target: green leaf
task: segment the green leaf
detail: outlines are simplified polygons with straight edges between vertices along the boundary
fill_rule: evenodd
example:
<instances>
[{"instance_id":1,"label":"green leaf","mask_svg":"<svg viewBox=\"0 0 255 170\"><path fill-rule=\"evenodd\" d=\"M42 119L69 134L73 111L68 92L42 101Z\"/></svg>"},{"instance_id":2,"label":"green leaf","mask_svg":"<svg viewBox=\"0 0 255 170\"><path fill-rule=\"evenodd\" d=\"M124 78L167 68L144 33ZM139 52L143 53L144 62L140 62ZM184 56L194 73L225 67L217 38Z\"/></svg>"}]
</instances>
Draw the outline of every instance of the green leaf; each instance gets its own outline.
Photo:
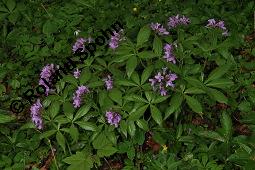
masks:
<instances>
[{"instance_id":1,"label":"green leaf","mask_svg":"<svg viewBox=\"0 0 255 170\"><path fill-rule=\"evenodd\" d=\"M42 30L44 34L51 34L57 32L58 30L57 22L50 20L46 20L46 21L43 26L43 29Z\"/></svg>"},{"instance_id":2,"label":"green leaf","mask_svg":"<svg viewBox=\"0 0 255 170\"><path fill-rule=\"evenodd\" d=\"M169 105L170 105L166 111L164 119L166 119L180 107L183 101L183 97L181 93L174 93L170 101Z\"/></svg>"},{"instance_id":3,"label":"green leaf","mask_svg":"<svg viewBox=\"0 0 255 170\"><path fill-rule=\"evenodd\" d=\"M126 138L127 136L127 124L125 120L122 120L120 123L120 128L121 132L125 135Z\"/></svg>"},{"instance_id":4,"label":"green leaf","mask_svg":"<svg viewBox=\"0 0 255 170\"><path fill-rule=\"evenodd\" d=\"M138 95L134 94L130 94L132 95L128 95L124 97L126 100L137 102L148 103L148 101L142 97Z\"/></svg>"},{"instance_id":5,"label":"green leaf","mask_svg":"<svg viewBox=\"0 0 255 170\"><path fill-rule=\"evenodd\" d=\"M69 129L69 133L73 140L73 142L77 142L79 138L79 132L77 128L73 126L72 125Z\"/></svg>"},{"instance_id":6,"label":"green leaf","mask_svg":"<svg viewBox=\"0 0 255 170\"><path fill-rule=\"evenodd\" d=\"M189 84L195 87L199 88L203 90L205 87L203 83L199 80L195 78L191 77L186 77L184 78L188 83Z\"/></svg>"},{"instance_id":7,"label":"green leaf","mask_svg":"<svg viewBox=\"0 0 255 170\"><path fill-rule=\"evenodd\" d=\"M94 88L102 86L104 86L104 82L102 81L93 81L95 82L90 82L88 85L89 88Z\"/></svg>"},{"instance_id":8,"label":"green leaf","mask_svg":"<svg viewBox=\"0 0 255 170\"><path fill-rule=\"evenodd\" d=\"M224 135L228 141L230 139L232 132L232 121L230 117L227 113L223 112L221 118L221 124L223 128L224 132Z\"/></svg>"},{"instance_id":9,"label":"green leaf","mask_svg":"<svg viewBox=\"0 0 255 170\"><path fill-rule=\"evenodd\" d=\"M47 138L51 136L57 132L57 130L51 130L44 132L41 134L40 135L40 139L42 139Z\"/></svg>"},{"instance_id":10,"label":"green leaf","mask_svg":"<svg viewBox=\"0 0 255 170\"><path fill-rule=\"evenodd\" d=\"M168 96L159 96L155 99L153 99L151 103L154 104L160 103L164 101L170 97Z\"/></svg>"},{"instance_id":11,"label":"green leaf","mask_svg":"<svg viewBox=\"0 0 255 170\"><path fill-rule=\"evenodd\" d=\"M123 86L136 86L138 85L133 82L129 80L117 80L114 82L118 85Z\"/></svg>"},{"instance_id":12,"label":"green leaf","mask_svg":"<svg viewBox=\"0 0 255 170\"><path fill-rule=\"evenodd\" d=\"M204 82L207 83L211 81L219 78L225 74L231 67L231 65L225 64L225 65L218 67L212 71L209 75L207 80Z\"/></svg>"},{"instance_id":13,"label":"green leaf","mask_svg":"<svg viewBox=\"0 0 255 170\"><path fill-rule=\"evenodd\" d=\"M113 60L110 62L110 66L112 63L118 63L123 62L130 58L131 56L135 56L135 54L125 54L127 55L122 55L114 56Z\"/></svg>"},{"instance_id":14,"label":"green leaf","mask_svg":"<svg viewBox=\"0 0 255 170\"><path fill-rule=\"evenodd\" d=\"M139 74L135 71L134 71L131 76L131 78L136 84L140 85L140 81Z\"/></svg>"},{"instance_id":15,"label":"green leaf","mask_svg":"<svg viewBox=\"0 0 255 170\"><path fill-rule=\"evenodd\" d=\"M91 107L91 104L85 104L87 105L83 105L77 112L73 120L74 121L75 121L80 118L87 114L89 111Z\"/></svg>"},{"instance_id":16,"label":"green leaf","mask_svg":"<svg viewBox=\"0 0 255 170\"><path fill-rule=\"evenodd\" d=\"M76 152L76 154L66 158L63 161L66 163L71 165L68 168L68 170L75 170L80 169L85 170L89 170L93 167L93 163L92 158L90 154L86 152Z\"/></svg>"},{"instance_id":17,"label":"green leaf","mask_svg":"<svg viewBox=\"0 0 255 170\"><path fill-rule=\"evenodd\" d=\"M147 24L146 26L142 27L139 32L137 38L137 46L141 46L143 44L147 41L148 41L149 37L151 33L151 30Z\"/></svg>"},{"instance_id":18,"label":"green leaf","mask_svg":"<svg viewBox=\"0 0 255 170\"><path fill-rule=\"evenodd\" d=\"M148 100L149 103L153 100L155 99L155 93L151 91L145 91L145 95L147 100Z\"/></svg>"},{"instance_id":19,"label":"green leaf","mask_svg":"<svg viewBox=\"0 0 255 170\"><path fill-rule=\"evenodd\" d=\"M136 127L134 123L134 121L128 121L128 132L132 138L134 136L136 131Z\"/></svg>"},{"instance_id":20,"label":"green leaf","mask_svg":"<svg viewBox=\"0 0 255 170\"><path fill-rule=\"evenodd\" d=\"M61 147L64 151L65 153L65 138L61 132L59 130L56 135L56 138L57 142Z\"/></svg>"},{"instance_id":21,"label":"green leaf","mask_svg":"<svg viewBox=\"0 0 255 170\"><path fill-rule=\"evenodd\" d=\"M56 117L59 112L60 108L60 102L56 101L53 101L48 109L49 110L47 110L50 115L52 119Z\"/></svg>"},{"instance_id":22,"label":"green leaf","mask_svg":"<svg viewBox=\"0 0 255 170\"><path fill-rule=\"evenodd\" d=\"M107 91L100 91L99 96L99 103L101 108L106 107L111 107L113 104L112 100L109 98L106 92Z\"/></svg>"},{"instance_id":23,"label":"green leaf","mask_svg":"<svg viewBox=\"0 0 255 170\"><path fill-rule=\"evenodd\" d=\"M206 86L214 87L224 89L231 87L234 83L232 81L228 79L223 79L224 78L220 79L216 79L211 81L206 84Z\"/></svg>"},{"instance_id":24,"label":"green leaf","mask_svg":"<svg viewBox=\"0 0 255 170\"><path fill-rule=\"evenodd\" d=\"M202 113L202 107L199 101L193 97L192 97L185 95L185 100L186 98L187 103L192 110L197 113Z\"/></svg>"},{"instance_id":25,"label":"green leaf","mask_svg":"<svg viewBox=\"0 0 255 170\"><path fill-rule=\"evenodd\" d=\"M7 0L6 3L6 5L10 12L12 12L16 6L16 1L14 0Z\"/></svg>"},{"instance_id":26,"label":"green leaf","mask_svg":"<svg viewBox=\"0 0 255 170\"><path fill-rule=\"evenodd\" d=\"M101 132L95 139L92 143L93 147L96 149L100 149L104 147L106 145L110 144L110 142L107 138L104 132Z\"/></svg>"},{"instance_id":27,"label":"green leaf","mask_svg":"<svg viewBox=\"0 0 255 170\"><path fill-rule=\"evenodd\" d=\"M156 124L157 122L160 126L162 123L162 115L158 108L153 105L150 105L151 113L152 118L156 121Z\"/></svg>"},{"instance_id":28,"label":"green leaf","mask_svg":"<svg viewBox=\"0 0 255 170\"><path fill-rule=\"evenodd\" d=\"M149 105L145 105L136 110L130 113L129 118L127 119L132 120L134 121L137 120L142 116L143 116L143 115L146 110L148 106Z\"/></svg>"},{"instance_id":29,"label":"green leaf","mask_svg":"<svg viewBox=\"0 0 255 170\"><path fill-rule=\"evenodd\" d=\"M91 122L78 121L74 123L78 124L81 128L82 128L89 131L96 131L97 129L97 128L96 124Z\"/></svg>"},{"instance_id":30,"label":"green leaf","mask_svg":"<svg viewBox=\"0 0 255 170\"><path fill-rule=\"evenodd\" d=\"M149 129L149 127L147 121L144 120L144 119L140 119L136 121L136 123L138 126L139 127L145 131L148 131Z\"/></svg>"},{"instance_id":31,"label":"green leaf","mask_svg":"<svg viewBox=\"0 0 255 170\"><path fill-rule=\"evenodd\" d=\"M122 94L120 90L115 88L109 91L109 97L114 101L120 105L122 105Z\"/></svg>"},{"instance_id":32,"label":"green leaf","mask_svg":"<svg viewBox=\"0 0 255 170\"><path fill-rule=\"evenodd\" d=\"M70 102L65 102L63 105L63 110L66 117L71 120L73 119L73 114L75 110L73 106Z\"/></svg>"},{"instance_id":33,"label":"green leaf","mask_svg":"<svg viewBox=\"0 0 255 170\"><path fill-rule=\"evenodd\" d=\"M199 88L195 87L191 87L187 89L186 89L184 93L185 94L204 94L207 93L203 90Z\"/></svg>"},{"instance_id":34,"label":"green leaf","mask_svg":"<svg viewBox=\"0 0 255 170\"><path fill-rule=\"evenodd\" d=\"M197 133L199 134L197 135L209 138L223 142L225 142L225 140L221 135L216 132L212 131L202 131Z\"/></svg>"},{"instance_id":35,"label":"green leaf","mask_svg":"<svg viewBox=\"0 0 255 170\"><path fill-rule=\"evenodd\" d=\"M93 3L92 3L93 1L87 1L87 0L74 0L77 3L85 6L85 7L93 8L94 5L93 5ZM94 1L95 2L95 1Z\"/></svg>"},{"instance_id":36,"label":"green leaf","mask_svg":"<svg viewBox=\"0 0 255 170\"><path fill-rule=\"evenodd\" d=\"M7 123L12 121L15 120L15 117L10 115L6 115L1 113L0 116L0 123Z\"/></svg>"},{"instance_id":37,"label":"green leaf","mask_svg":"<svg viewBox=\"0 0 255 170\"><path fill-rule=\"evenodd\" d=\"M77 81L78 80L73 77L75 76L70 75L66 75L65 77L64 75L63 81L67 82L76 86L78 86Z\"/></svg>"},{"instance_id":38,"label":"green leaf","mask_svg":"<svg viewBox=\"0 0 255 170\"><path fill-rule=\"evenodd\" d=\"M151 75L152 71L153 71L154 67L153 65L146 67L143 72L141 78L141 84L144 84L148 79Z\"/></svg>"},{"instance_id":39,"label":"green leaf","mask_svg":"<svg viewBox=\"0 0 255 170\"><path fill-rule=\"evenodd\" d=\"M163 46L162 43L161 39L156 35L155 35L153 43L153 50L155 53L156 54L159 56L161 55Z\"/></svg>"},{"instance_id":40,"label":"green leaf","mask_svg":"<svg viewBox=\"0 0 255 170\"><path fill-rule=\"evenodd\" d=\"M228 100L226 96L221 92L215 89L209 88L208 89L208 93L212 98L221 103L223 103L228 104Z\"/></svg>"},{"instance_id":41,"label":"green leaf","mask_svg":"<svg viewBox=\"0 0 255 170\"><path fill-rule=\"evenodd\" d=\"M130 78L130 77L135 69L137 65L137 60L136 56L133 56L129 58L126 65L126 69L128 77Z\"/></svg>"},{"instance_id":42,"label":"green leaf","mask_svg":"<svg viewBox=\"0 0 255 170\"><path fill-rule=\"evenodd\" d=\"M89 69L83 69L83 71L82 71L80 76L79 79L81 84L85 84L88 80L89 81L92 75Z\"/></svg>"},{"instance_id":43,"label":"green leaf","mask_svg":"<svg viewBox=\"0 0 255 170\"><path fill-rule=\"evenodd\" d=\"M117 152L118 150L114 147L110 145L107 145L97 151L98 156L101 157L110 156Z\"/></svg>"},{"instance_id":44,"label":"green leaf","mask_svg":"<svg viewBox=\"0 0 255 170\"><path fill-rule=\"evenodd\" d=\"M157 56L156 55L156 54L151 51L143 51L139 53L138 54L139 58L144 59L151 59Z\"/></svg>"},{"instance_id":45,"label":"green leaf","mask_svg":"<svg viewBox=\"0 0 255 170\"><path fill-rule=\"evenodd\" d=\"M183 128L181 123L179 123L176 134L176 138L179 139L181 136L183 132Z\"/></svg>"}]
</instances>

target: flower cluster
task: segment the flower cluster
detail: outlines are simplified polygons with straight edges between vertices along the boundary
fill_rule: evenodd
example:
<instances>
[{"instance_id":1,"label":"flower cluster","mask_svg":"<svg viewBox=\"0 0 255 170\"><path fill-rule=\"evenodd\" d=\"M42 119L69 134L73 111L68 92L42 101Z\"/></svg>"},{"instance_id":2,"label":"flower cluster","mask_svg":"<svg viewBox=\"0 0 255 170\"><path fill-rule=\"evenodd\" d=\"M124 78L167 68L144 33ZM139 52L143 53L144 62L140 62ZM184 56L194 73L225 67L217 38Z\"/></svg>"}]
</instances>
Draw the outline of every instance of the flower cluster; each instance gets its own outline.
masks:
<instances>
[{"instance_id":1,"label":"flower cluster","mask_svg":"<svg viewBox=\"0 0 255 170\"><path fill-rule=\"evenodd\" d=\"M73 74L76 79L78 79L80 76L81 71L77 68L76 68Z\"/></svg>"},{"instance_id":2,"label":"flower cluster","mask_svg":"<svg viewBox=\"0 0 255 170\"><path fill-rule=\"evenodd\" d=\"M172 62L174 65L176 62L176 61L175 57L173 53L173 45L171 44L165 44L164 49L164 54L163 58L166 59L167 62Z\"/></svg>"},{"instance_id":3,"label":"flower cluster","mask_svg":"<svg viewBox=\"0 0 255 170\"><path fill-rule=\"evenodd\" d=\"M208 25L207 23L206 27L218 28L224 31L222 34L222 35L227 36L228 35L228 31L225 26L224 21L218 21L217 23L215 19L209 19L208 21Z\"/></svg>"},{"instance_id":4,"label":"flower cluster","mask_svg":"<svg viewBox=\"0 0 255 170\"><path fill-rule=\"evenodd\" d=\"M75 108L76 108L80 107L81 101L81 97L83 94L87 94L89 91L88 87L86 86L79 86L75 93L74 92L73 100L73 104Z\"/></svg>"},{"instance_id":5,"label":"flower cluster","mask_svg":"<svg viewBox=\"0 0 255 170\"><path fill-rule=\"evenodd\" d=\"M190 19L184 16L180 17L179 14L178 15L170 17L169 16L168 23L168 27L170 28L174 28L178 26L179 25L188 25L190 23Z\"/></svg>"},{"instance_id":6,"label":"flower cluster","mask_svg":"<svg viewBox=\"0 0 255 170\"><path fill-rule=\"evenodd\" d=\"M41 112L40 114L42 108L42 104L40 103L40 99L37 99L36 103L33 104L30 109L31 113L32 122L33 122L38 129L42 129L43 128L43 124L41 116Z\"/></svg>"},{"instance_id":7,"label":"flower cluster","mask_svg":"<svg viewBox=\"0 0 255 170\"><path fill-rule=\"evenodd\" d=\"M87 38L78 38L72 48L73 53L74 53L78 50L82 50L79 52L84 52L85 48L85 44L84 46L85 43L90 43L94 41L90 36L89 38L85 39Z\"/></svg>"},{"instance_id":8,"label":"flower cluster","mask_svg":"<svg viewBox=\"0 0 255 170\"><path fill-rule=\"evenodd\" d=\"M107 111L106 114L106 118L108 123L115 126L116 127L118 127L119 123L121 119L121 115L115 112L109 111Z\"/></svg>"},{"instance_id":9,"label":"flower cluster","mask_svg":"<svg viewBox=\"0 0 255 170\"><path fill-rule=\"evenodd\" d=\"M115 35L112 35L109 43L109 47L112 49L116 49L119 45L119 42L125 39L122 37L123 32L122 28L118 33L115 31L112 33Z\"/></svg>"},{"instance_id":10,"label":"flower cluster","mask_svg":"<svg viewBox=\"0 0 255 170\"><path fill-rule=\"evenodd\" d=\"M169 35L169 32L163 27L164 26L159 23L151 23L150 25L151 29L157 33L159 35Z\"/></svg>"},{"instance_id":11,"label":"flower cluster","mask_svg":"<svg viewBox=\"0 0 255 170\"><path fill-rule=\"evenodd\" d=\"M151 82L151 86L152 86L154 91L158 90L158 88L161 95L161 96L165 96L167 95L167 91L166 88L169 87L174 87L173 81L177 79L178 78L176 74L174 74L169 71L167 73L167 68L163 68L162 70L163 70L162 72L158 72L157 75L154 76L154 78L148 80Z\"/></svg>"},{"instance_id":12,"label":"flower cluster","mask_svg":"<svg viewBox=\"0 0 255 170\"><path fill-rule=\"evenodd\" d=\"M50 87L52 84L51 82L53 78L54 72L55 74L54 64L49 64L45 66L42 70L40 74L40 76L39 85L40 85L44 86L46 90L45 93L47 96L51 90Z\"/></svg>"},{"instance_id":13,"label":"flower cluster","mask_svg":"<svg viewBox=\"0 0 255 170\"><path fill-rule=\"evenodd\" d=\"M107 90L111 90L113 87L113 80L111 76L109 74L106 79L105 77L103 80L105 83L106 88Z\"/></svg>"}]
</instances>

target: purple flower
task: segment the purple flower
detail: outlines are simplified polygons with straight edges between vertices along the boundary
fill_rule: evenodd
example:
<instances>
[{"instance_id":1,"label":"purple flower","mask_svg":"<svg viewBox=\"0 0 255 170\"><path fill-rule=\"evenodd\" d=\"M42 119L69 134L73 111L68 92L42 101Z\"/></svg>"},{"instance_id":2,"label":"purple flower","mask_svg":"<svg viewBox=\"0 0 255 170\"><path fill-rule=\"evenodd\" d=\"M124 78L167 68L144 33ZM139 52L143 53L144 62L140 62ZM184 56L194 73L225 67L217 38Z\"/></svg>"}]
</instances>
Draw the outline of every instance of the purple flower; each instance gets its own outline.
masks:
<instances>
[{"instance_id":1,"label":"purple flower","mask_svg":"<svg viewBox=\"0 0 255 170\"><path fill-rule=\"evenodd\" d=\"M81 52L84 52L84 48L85 48L84 44L86 40L83 38L78 38L72 48L73 53L75 53L78 49L82 49Z\"/></svg>"},{"instance_id":2,"label":"purple flower","mask_svg":"<svg viewBox=\"0 0 255 170\"><path fill-rule=\"evenodd\" d=\"M164 54L163 58L166 59L167 62L173 62L171 63L176 64L176 60L174 55L173 52L173 48L172 44L166 44L164 47L164 52L165 56Z\"/></svg>"},{"instance_id":3,"label":"purple flower","mask_svg":"<svg viewBox=\"0 0 255 170\"><path fill-rule=\"evenodd\" d=\"M55 74L54 64L47 64L42 70L40 74L40 76L39 85L40 85L44 86L46 90L45 93L47 96L51 90L52 91L49 86L53 85L52 84L51 82L53 78L54 72Z\"/></svg>"},{"instance_id":4,"label":"purple flower","mask_svg":"<svg viewBox=\"0 0 255 170\"><path fill-rule=\"evenodd\" d=\"M30 109L31 113L31 117L32 121L35 125L38 128L36 129L41 129L43 128L43 124L42 120L41 115L42 104L40 103L40 99L37 99L36 103L33 104Z\"/></svg>"},{"instance_id":5,"label":"purple flower","mask_svg":"<svg viewBox=\"0 0 255 170\"><path fill-rule=\"evenodd\" d=\"M151 86L154 86L157 82L157 80L155 79L149 79L150 83L151 81Z\"/></svg>"},{"instance_id":6,"label":"purple flower","mask_svg":"<svg viewBox=\"0 0 255 170\"><path fill-rule=\"evenodd\" d=\"M167 30L163 27L164 26L159 23L151 23L150 25L151 29L157 33L159 35L169 35L169 32L167 31L165 31Z\"/></svg>"},{"instance_id":7,"label":"purple flower","mask_svg":"<svg viewBox=\"0 0 255 170\"><path fill-rule=\"evenodd\" d=\"M83 94L87 94L89 91L88 87L86 86L79 86L75 93L74 92L73 100L73 104L75 108L76 108L80 107L81 101L81 97Z\"/></svg>"},{"instance_id":8,"label":"purple flower","mask_svg":"<svg viewBox=\"0 0 255 170\"><path fill-rule=\"evenodd\" d=\"M78 68L77 67L73 74L76 79L78 79L80 76L81 70L80 72Z\"/></svg>"},{"instance_id":9,"label":"purple flower","mask_svg":"<svg viewBox=\"0 0 255 170\"><path fill-rule=\"evenodd\" d=\"M94 42L94 40L90 37L86 39L84 38L78 38L72 48L73 53L74 53L79 49L81 49L81 52L84 52L85 50L85 45L83 44L88 43Z\"/></svg>"},{"instance_id":10,"label":"purple flower","mask_svg":"<svg viewBox=\"0 0 255 170\"><path fill-rule=\"evenodd\" d=\"M184 16L180 17L179 18L179 13L178 15L170 17L169 16L168 25L169 29L172 28L174 28L178 26L179 25L188 25L190 23L190 19Z\"/></svg>"},{"instance_id":11,"label":"purple flower","mask_svg":"<svg viewBox=\"0 0 255 170\"><path fill-rule=\"evenodd\" d=\"M164 87L160 87L160 92L161 96L166 96L167 94L167 92Z\"/></svg>"},{"instance_id":12,"label":"purple flower","mask_svg":"<svg viewBox=\"0 0 255 170\"><path fill-rule=\"evenodd\" d=\"M154 91L157 91L158 88L160 95L164 96L168 94L167 92L167 88L170 87L175 87L175 84L172 82L178 78L176 74L174 74L167 70L167 68L162 68L162 72L158 72L157 75L153 76L155 77L151 79L149 79L149 82L151 82L151 86L152 86Z\"/></svg>"},{"instance_id":13,"label":"purple flower","mask_svg":"<svg viewBox=\"0 0 255 170\"><path fill-rule=\"evenodd\" d=\"M216 28L217 27L223 30L227 30L226 29L224 22L225 21L220 21L216 24Z\"/></svg>"},{"instance_id":14,"label":"purple flower","mask_svg":"<svg viewBox=\"0 0 255 170\"><path fill-rule=\"evenodd\" d=\"M121 119L121 115L115 112L109 111L107 111L106 114L106 118L108 123L115 126L116 127L118 127L119 123Z\"/></svg>"},{"instance_id":15,"label":"purple flower","mask_svg":"<svg viewBox=\"0 0 255 170\"><path fill-rule=\"evenodd\" d=\"M109 90L113 88L113 80L109 74L106 79L105 77L103 80L105 83L105 87L106 85L107 90Z\"/></svg>"},{"instance_id":16,"label":"purple flower","mask_svg":"<svg viewBox=\"0 0 255 170\"><path fill-rule=\"evenodd\" d=\"M224 36L227 36L228 34L228 30L226 29L224 21L218 21L217 23L215 19L209 19L208 21L208 25L207 23L206 27L217 28L223 30L221 31L225 31L221 34Z\"/></svg>"},{"instance_id":17,"label":"purple flower","mask_svg":"<svg viewBox=\"0 0 255 170\"><path fill-rule=\"evenodd\" d=\"M156 75L155 74L155 78L158 82L162 82L160 81L164 79L164 78L161 74L161 72L157 72L159 73Z\"/></svg>"},{"instance_id":18,"label":"purple flower","mask_svg":"<svg viewBox=\"0 0 255 170\"><path fill-rule=\"evenodd\" d=\"M117 33L116 31L112 32L114 33L113 37L112 35L109 43L109 47L112 49L116 49L119 45L119 42L123 40L124 38L123 39L121 34L123 34L123 30L122 29Z\"/></svg>"},{"instance_id":19,"label":"purple flower","mask_svg":"<svg viewBox=\"0 0 255 170\"><path fill-rule=\"evenodd\" d=\"M208 27L215 27L216 23L215 19L209 19L208 22L209 23L205 26Z\"/></svg>"},{"instance_id":20,"label":"purple flower","mask_svg":"<svg viewBox=\"0 0 255 170\"><path fill-rule=\"evenodd\" d=\"M165 76L166 80L173 81L177 79L178 78L176 74L170 74L172 73L168 74Z\"/></svg>"}]
</instances>

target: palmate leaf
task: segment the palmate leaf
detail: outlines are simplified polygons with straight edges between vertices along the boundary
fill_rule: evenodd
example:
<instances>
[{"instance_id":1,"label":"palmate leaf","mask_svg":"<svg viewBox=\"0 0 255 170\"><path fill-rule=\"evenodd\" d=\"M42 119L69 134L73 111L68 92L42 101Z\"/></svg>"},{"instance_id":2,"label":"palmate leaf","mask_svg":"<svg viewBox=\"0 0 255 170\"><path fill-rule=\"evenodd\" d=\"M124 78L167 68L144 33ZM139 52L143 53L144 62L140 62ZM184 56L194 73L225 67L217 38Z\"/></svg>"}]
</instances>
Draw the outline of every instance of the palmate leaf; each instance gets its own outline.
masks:
<instances>
[{"instance_id":1,"label":"palmate leaf","mask_svg":"<svg viewBox=\"0 0 255 170\"><path fill-rule=\"evenodd\" d=\"M68 170L75 170L80 169L85 170L89 170L93 167L93 163L92 158L89 153L83 152L76 152L76 154L66 158L63 161L66 163L71 165L68 168Z\"/></svg>"}]
</instances>

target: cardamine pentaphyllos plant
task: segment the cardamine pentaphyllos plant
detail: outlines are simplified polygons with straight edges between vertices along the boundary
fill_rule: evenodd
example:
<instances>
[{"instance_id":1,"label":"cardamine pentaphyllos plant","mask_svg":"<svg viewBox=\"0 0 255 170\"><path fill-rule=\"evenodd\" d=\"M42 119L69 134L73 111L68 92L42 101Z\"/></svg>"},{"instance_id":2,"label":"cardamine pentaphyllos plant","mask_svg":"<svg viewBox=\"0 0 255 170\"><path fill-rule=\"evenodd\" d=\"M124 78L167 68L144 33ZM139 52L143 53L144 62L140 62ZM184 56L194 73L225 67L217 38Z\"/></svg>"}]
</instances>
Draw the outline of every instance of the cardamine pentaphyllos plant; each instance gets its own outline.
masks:
<instances>
[{"instance_id":1,"label":"cardamine pentaphyllos plant","mask_svg":"<svg viewBox=\"0 0 255 170\"><path fill-rule=\"evenodd\" d=\"M109 38L105 46L98 46L93 56L88 56L82 61L78 61L79 56L84 57L85 46L90 43L94 43L101 28L107 28L108 19L115 19L119 17L108 17L103 23L99 21L106 9L97 14L90 17L84 17L83 7L88 11L106 7L101 1L95 4L72 3L48 21L41 30L48 36L38 38L27 36L22 29L17 31L23 36L16 48L23 57L36 60L37 53L41 63L46 63L42 69L39 78L39 85L43 85L46 89L46 95L42 96L31 105L29 118L31 122L25 125L21 122L16 123L23 126L18 131L10 132L18 126L10 125L10 131L1 124L7 119L0 114L0 123L4 137L0 139L0 145L4 151L0 161L0 169L17 169L17 164L29 164L42 168L48 167L49 162L52 169L104 169L109 167L118 169L230 169L244 167L248 169L253 166L254 148L251 141L253 134L252 122L254 90L251 85L253 81L252 62L252 44L248 50L250 57L245 59L239 54L237 47L242 43L240 30L249 28L249 24L243 27L240 20L245 20L244 13L233 19L231 15L223 14L225 2L205 2L211 7L201 6L199 11L194 10L194 5L181 10L183 14L173 14L175 1L169 6L167 1L149 2L150 8L156 8L158 12L142 11L143 3L138 3L128 6L129 2L121 2L124 8L137 9L133 14L124 13L126 17L119 16L127 25L122 30L107 34ZM54 90L51 86L57 66L69 54L73 55L73 60L79 63L66 74L54 86ZM19 2L12 13L10 7L14 2L4 6L10 12L6 15L15 15L22 7ZM47 11L46 18L55 13L51 8L55 3L48 5L42 4ZM17 33L8 31L2 40L9 41ZM72 34L76 29L72 44L66 36ZM215 4L221 3L221 12L214 8ZM18 88L18 81L11 81L12 87ZM35 164L45 157L48 163ZM253 5L247 5L245 11L252 9ZM113 15L122 13L114 11L107 11ZM35 125L36 131L32 130L31 121ZM40 26L36 18L34 27ZM25 44L27 49L17 49ZM211 19L215 13L219 18ZM6 25L16 27L13 22ZM62 22L63 18L72 22ZM95 19L95 24L88 23ZM73 29L68 33L64 32L69 29ZM11 16L5 20L16 18ZM65 18L66 14L73 16ZM52 152L56 147L56 154ZM66 67L61 67L63 72ZM62 12L67 9L71 11ZM166 6L169 10L165 11Z\"/></svg>"}]
</instances>

